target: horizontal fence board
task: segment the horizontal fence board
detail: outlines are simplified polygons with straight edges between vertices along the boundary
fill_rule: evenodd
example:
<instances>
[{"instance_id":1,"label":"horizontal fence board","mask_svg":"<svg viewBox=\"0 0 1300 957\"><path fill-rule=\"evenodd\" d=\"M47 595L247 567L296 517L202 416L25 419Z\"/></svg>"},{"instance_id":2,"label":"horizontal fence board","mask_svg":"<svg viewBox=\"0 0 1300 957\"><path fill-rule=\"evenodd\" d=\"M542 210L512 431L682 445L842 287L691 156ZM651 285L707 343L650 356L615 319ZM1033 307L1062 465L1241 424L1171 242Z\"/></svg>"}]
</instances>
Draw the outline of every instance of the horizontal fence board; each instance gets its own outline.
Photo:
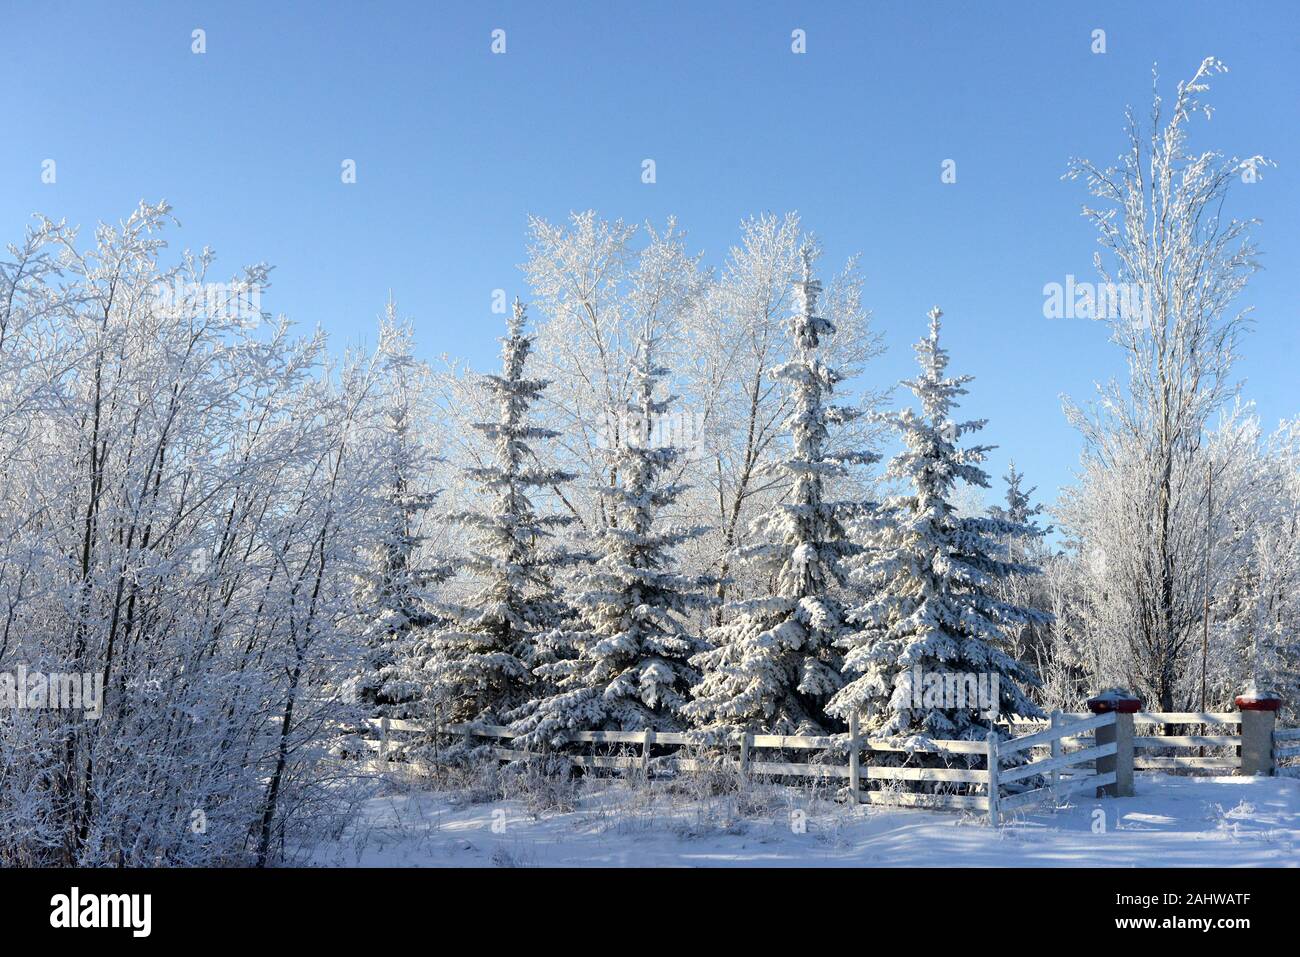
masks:
<instances>
[{"instance_id":1,"label":"horizontal fence board","mask_svg":"<svg viewBox=\"0 0 1300 957\"><path fill-rule=\"evenodd\" d=\"M644 738L644 732L606 731L577 731L564 733L564 740L569 743L597 743L634 744L642 742Z\"/></svg>"},{"instance_id":2,"label":"horizontal fence board","mask_svg":"<svg viewBox=\"0 0 1300 957\"><path fill-rule=\"evenodd\" d=\"M860 778L876 780L900 780L988 784L988 770L980 770L945 768L918 768L869 766L862 769Z\"/></svg>"},{"instance_id":3,"label":"horizontal fence board","mask_svg":"<svg viewBox=\"0 0 1300 957\"><path fill-rule=\"evenodd\" d=\"M1052 771L1093 761L1098 758L1117 754L1117 743L1111 742L1104 745L1070 753L1057 758L1038 761L1000 772L999 776L1002 783L1009 783Z\"/></svg>"},{"instance_id":4,"label":"horizontal fence board","mask_svg":"<svg viewBox=\"0 0 1300 957\"><path fill-rule=\"evenodd\" d=\"M748 770L751 774L793 776L849 778L849 770L847 766L823 765L800 763L749 761Z\"/></svg>"},{"instance_id":5,"label":"horizontal fence board","mask_svg":"<svg viewBox=\"0 0 1300 957\"><path fill-rule=\"evenodd\" d=\"M949 740L932 740L932 746L918 747L909 747L900 739L863 739L862 744L863 750L877 751L890 753L967 754L987 755L987 743L983 741Z\"/></svg>"},{"instance_id":6,"label":"horizontal fence board","mask_svg":"<svg viewBox=\"0 0 1300 957\"><path fill-rule=\"evenodd\" d=\"M1091 747L1095 745L1095 738L1091 735L1079 735L1066 737L1059 739L1063 748L1081 749L1082 748ZM1050 748L1050 742L1046 743L1041 742L1035 744L1029 749L1020 749L1038 751Z\"/></svg>"},{"instance_id":7,"label":"horizontal fence board","mask_svg":"<svg viewBox=\"0 0 1300 957\"><path fill-rule=\"evenodd\" d=\"M756 748L781 749L828 749L834 745L834 740L828 736L778 735L754 734L751 739L751 747Z\"/></svg>"},{"instance_id":8,"label":"horizontal fence board","mask_svg":"<svg viewBox=\"0 0 1300 957\"><path fill-rule=\"evenodd\" d=\"M1279 760L1287 758L1300 756L1300 745L1295 745L1282 748L1277 748L1274 753L1275 760Z\"/></svg>"},{"instance_id":9,"label":"horizontal fence board","mask_svg":"<svg viewBox=\"0 0 1300 957\"><path fill-rule=\"evenodd\" d=\"M929 746L909 746L905 741L894 739L864 739L860 741L860 750L892 753L920 753L987 754L986 742L958 740L932 740ZM836 740L829 736L754 735L750 739L750 747L757 749L828 749L836 746ZM644 731L584 731L565 734L566 740L574 742L642 744L644 738ZM446 726L443 731L450 734L471 734L485 737L510 739L516 736L505 726L459 724ZM688 746L694 745L709 746L697 736L689 733L653 732L653 744ZM719 746L736 747L741 741L737 738ZM412 730L418 730L418 726L412 726Z\"/></svg>"},{"instance_id":10,"label":"horizontal fence board","mask_svg":"<svg viewBox=\"0 0 1300 957\"><path fill-rule=\"evenodd\" d=\"M1235 747L1241 744L1241 736L1225 735L1202 735L1160 736L1135 736L1133 740L1134 749L1163 748L1206 747Z\"/></svg>"},{"instance_id":11,"label":"horizontal fence board","mask_svg":"<svg viewBox=\"0 0 1300 957\"><path fill-rule=\"evenodd\" d=\"M1028 735L1011 739L999 744L999 753L1003 755L1012 754L1070 736L1078 735L1083 732L1111 725L1116 721L1114 713L1109 713L1092 717L1079 721L1074 721Z\"/></svg>"},{"instance_id":12,"label":"horizontal fence board","mask_svg":"<svg viewBox=\"0 0 1300 957\"><path fill-rule=\"evenodd\" d=\"M440 731L451 734L470 734L476 736L503 739L511 739L517 736L505 726L470 724L455 724L444 726Z\"/></svg>"},{"instance_id":13,"label":"horizontal fence board","mask_svg":"<svg viewBox=\"0 0 1300 957\"><path fill-rule=\"evenodd\" d=\"M860 796L861 803L877 806L900 807L916 807L936 809L963 809L988 811L988 798L984 796L915 794L906 792L874 791L863 791Z\"/></svg>"},{"instance_id":14,"label":"horizontal fence board","mask_svg":"<svg viewBox=\"0 0 1300 957\"><path fill-rule=\"evenodd\" d=\"M1241 725L1241 713L1165 712L1140 712L1134 715L1135 723L1142 724L1206 724Z\"/></svg>"},{"instance_id":15,"label":"horizontal fence board","mask_svg":"<svg viewBox=\"0 0 1300 957\"><path fill-rule=\"evenodd\" d=\"M1144 756L1136 758L1134 764L1135 770L1152 770L1186 768L1210 769L1231 771L1237 769L1239 763L1234 759L1210 757L1173 756L1158 757L1154 756Z\"/></svg>"},{"instance_id":16,"label":"horizontal fence board","mask_svg":"<svg viewBox=\"0 0 1300 957\"><path fill-rule=\"evenodd\" d=\"M656 770L669 770L691 772L718 770L739 772L740 765L738 760L711 761L706 759L671 757L664 757L651 759L651 769Z\"/></svg>"},{"instance_id":17,"label":"horizontal fence board","mask_svg":"<svg viewBox=\"0 0 1300 957\"><path fill-rule=\"evenodd\" d=\"M602 755L564 755L567 759L580 766L599 768L618 769L635 769L643 766L641 757Z\"/></svg>"},{"instance_id":18,"label":"horizontal fence board","mask_svg":"<svg viewBox=\"0 0 1300 957\"><path fill-rule=\"evenodd\" d=\"M645 739L645 731L578 731L565 734L566 741L578 743L606 743L643 744ZM677 732L657 732L652 732L652 744L684 746L694 743L688 734Z\"/></svg>"},{"instance_id":19,"label":"horizontal fence board","mask_svg":"<svg viewBox=\"0 0 1300 957\"><path fill-rule=\"evenodd\" d=\"M860 750L893 753L925 753L986 754L986 742L959 740L933 740L926 746L910 745L901 739L864 739L860 741ZM752 734L749 747L760 749L786 749L825 750L837 746L836 738L829 736ZM574 742L641 744L644 739L644 731L581 731L565 734L566 740ZM509 739L515 736L506 726L457 724L444 726L441 731L448 734L471 734L484 737ZM653 744L688 746L694 745L711 746L695 734L678 732L653 732ZM422 727L412 722L402 722L403 728L391 721L390 730L421 731ZM741 742L737 737L721 746L736 747ZM378 719L371 721L372 727L379 728ZM839 744L846 745L847 741L841 740Z\"/></svg>"},{"instance_id":20,"label":"horizontal fence board","mask_svg":"<svg viewBox=\"0 0 1300 957\"><path fill-rule=\"evenodd\" d=\"M1275 729L1274 734L1275 740L1281 740L1285 741L1296 740L1300 740L1300 727L1295 728L1283 729Z\"/></svg>"},{"instance_id":21,"label":"horizontal fence board","mask_svg":"<svg viewBox=\"0 0 1300 957\"><path fill-rule=\"evenodd\" d=\"M640 756L597 755L579 755L565 754L555 756L578 766L609 769L639 769L644 765ZM656 770L668 767L675 767L682 770L698 770L708 767L717 767L707 762L668 758L651 760L651 767ZM523 760L539 758L543 756L538 752L500 747L495 747L492 752L501 760ZM682 766L687 764L693 765L689 769Z\"/></svg>"},{"instance_id":22,"label":"horizontal fence board","mask_svg":"<svg viewBox=\"0 0 1300 957\"><path fill-rule=\"evenodd\" d=\"M1197 724L1240 725L1240 713L1169 712L1165 713L1141 712L1134 715L1135 722L1141 724ZM753 747L804 749L823 749L833 746L834 740L828 736L772 735L755 734ZM473 725L461 723L443 726L438 733L455 734L472 733L487 737L514 737L506 727L497 725ZM574 741L639 742L643 732L637 731L574 732ZM938 740L934 742L937 749L961 753L983 753L984 742ZM426 727L415 720L389 719L389 730L407 733L424 733ZM1061 718L1071 719L1071 724L1059 726L1057 730L1074 728L1075 735L1082 729L1073 726L1079 721L1093 721L1108 715L1093 715L1088 712L1062 713ZM690 733L656 732L656 739L662 743L683 745L694 743ZM863 748L886 751L908 750L896 742L884 739L863 740ZM1012 722L1012 731L1046 727L1046 723L1040 720ZM1279 729L1274 733L1284 740L1300 739L1300 728ZM381 718L368 718L365 723L378 731L381 726ZM598 735L609 737L586 737Z\"/></svg>"}]
</instances>

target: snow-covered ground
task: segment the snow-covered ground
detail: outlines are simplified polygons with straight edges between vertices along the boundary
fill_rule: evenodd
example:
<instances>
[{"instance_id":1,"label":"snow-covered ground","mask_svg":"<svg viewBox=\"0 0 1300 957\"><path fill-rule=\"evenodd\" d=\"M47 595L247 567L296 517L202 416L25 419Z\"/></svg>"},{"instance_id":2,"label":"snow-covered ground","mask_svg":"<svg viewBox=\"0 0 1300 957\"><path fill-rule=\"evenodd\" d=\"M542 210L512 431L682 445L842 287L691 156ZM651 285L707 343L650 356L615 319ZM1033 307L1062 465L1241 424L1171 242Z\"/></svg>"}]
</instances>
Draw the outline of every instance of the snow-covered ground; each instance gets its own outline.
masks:
<instances>
[{"instance_id":1,"label":"snow-covered ground","mask_svg":"<svg viewBox=\"0 0 1300 957\"><path fill-rule=\"evenodd\" d=\"M702 797L666 789L636 789L611 780L587 786L571 810L530 812L525 799L469 803L464 795L415 791L372 798L357 824L337 841L318 848L307 863L329 866L954 866L1300 866L1300 780L1254 778L1194 778L1141 773L1135 798L1078 800L1070 806L1015 814L1001 830L993 830L976 814L847 806L775 787L760 788L747 796Z\"/></svg>"}]
</instances>

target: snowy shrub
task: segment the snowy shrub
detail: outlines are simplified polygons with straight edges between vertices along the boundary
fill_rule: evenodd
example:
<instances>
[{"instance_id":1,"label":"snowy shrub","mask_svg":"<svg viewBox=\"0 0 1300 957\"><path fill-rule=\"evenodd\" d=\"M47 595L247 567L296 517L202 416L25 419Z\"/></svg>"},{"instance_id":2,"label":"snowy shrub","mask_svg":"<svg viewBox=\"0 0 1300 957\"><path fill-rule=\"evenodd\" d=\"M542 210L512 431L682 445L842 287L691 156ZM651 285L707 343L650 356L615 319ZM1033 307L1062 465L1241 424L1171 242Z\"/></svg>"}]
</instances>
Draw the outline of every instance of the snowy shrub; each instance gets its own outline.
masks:
<instances>
[{"instance_id":1,"label":"snowy shrub","mask_svg":"<svg viewBox=\"0 0 1300 957\"><path fill-rule=\"evenodd\" d=\"M569 812L577 808L583 784L583 778L576 773L572 762L561 755L548 754L513 762L503 769L500 776L502 795L506 800L519 800L534 817L549 813Z\"/></svg>"}]
</instances>

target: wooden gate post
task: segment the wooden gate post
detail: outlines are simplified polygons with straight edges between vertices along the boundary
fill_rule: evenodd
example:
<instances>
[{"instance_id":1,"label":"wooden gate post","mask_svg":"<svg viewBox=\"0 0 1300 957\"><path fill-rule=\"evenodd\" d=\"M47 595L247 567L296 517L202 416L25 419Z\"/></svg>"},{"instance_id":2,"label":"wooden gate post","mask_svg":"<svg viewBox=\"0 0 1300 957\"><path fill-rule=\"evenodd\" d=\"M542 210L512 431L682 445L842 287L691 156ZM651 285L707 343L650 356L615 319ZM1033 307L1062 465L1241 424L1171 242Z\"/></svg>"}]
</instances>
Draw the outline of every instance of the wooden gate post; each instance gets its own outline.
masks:
<instances>
[{"instance_id":1,"label":"wooden gate post","mask_svg":"<svg viewBox=\"0 0 1300 957\"><path fill-rule=\"evenodd\" d=\"M1273 749L1273 733L1276 721L1276 715L1282 700L1275 695L1248 690L1235 698L1235 703L1241 714L1241 739L1239 763L1239 770L1242 775L1254 775L1271 776L1276 772Z\"/></svg>"},{"instance_id":2,"label":"wooden gate post","mask_svg":"<svg viewBox=\"0 0 1300 957\"><path fill-rule=\"evenodd\" d=\"M1096 729L1095 743L1099 746L1111 743L1116 744L1116 754L1096 759L1096 770L1099 775L1114 771L1116 782L1112 785L1106 785L1097 789L1097 797L1105 795L1124 797L1134 796L1134 714L1141 709L1141 701L1127 692L1111 690L1089 699L1086 706L1095 714L1115 713L1115 723Z\"/></svg>"}]
</instances>

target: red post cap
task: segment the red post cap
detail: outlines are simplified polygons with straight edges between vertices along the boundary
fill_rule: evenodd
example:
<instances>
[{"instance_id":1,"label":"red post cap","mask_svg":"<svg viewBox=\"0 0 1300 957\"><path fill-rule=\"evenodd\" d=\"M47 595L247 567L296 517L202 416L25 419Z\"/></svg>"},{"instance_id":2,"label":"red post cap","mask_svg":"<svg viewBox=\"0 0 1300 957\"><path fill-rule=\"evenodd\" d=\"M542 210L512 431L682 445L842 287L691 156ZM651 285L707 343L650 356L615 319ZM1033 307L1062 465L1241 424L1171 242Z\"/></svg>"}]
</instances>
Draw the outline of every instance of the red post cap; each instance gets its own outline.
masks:
<instances>
[{"instance_id":1,"label":"red post cap","mask_svg":"<svg viewBox=\"0 0 1300 957\"><path fill-rule=\"evenodd\" d=\"M1142 703L1139 699L1125 692L1109 691L1088 699L1086 703L1089 710L1095 714L1116 713L1130 714L1140 712Z\"/></svg>"},{"instance_id":2,"label":"red post cap","mask_svg":"<svg viewBox=\"0 0 1300 957\"><path fill-rule=\"evenodd\" d=\"M1235 704L1240 711L1266 711L1275 712L1279 710L1282 702L1280 698L1274 695L1264 694L1245 693L1235 697Z\"/></svg>"}]
</instances>

